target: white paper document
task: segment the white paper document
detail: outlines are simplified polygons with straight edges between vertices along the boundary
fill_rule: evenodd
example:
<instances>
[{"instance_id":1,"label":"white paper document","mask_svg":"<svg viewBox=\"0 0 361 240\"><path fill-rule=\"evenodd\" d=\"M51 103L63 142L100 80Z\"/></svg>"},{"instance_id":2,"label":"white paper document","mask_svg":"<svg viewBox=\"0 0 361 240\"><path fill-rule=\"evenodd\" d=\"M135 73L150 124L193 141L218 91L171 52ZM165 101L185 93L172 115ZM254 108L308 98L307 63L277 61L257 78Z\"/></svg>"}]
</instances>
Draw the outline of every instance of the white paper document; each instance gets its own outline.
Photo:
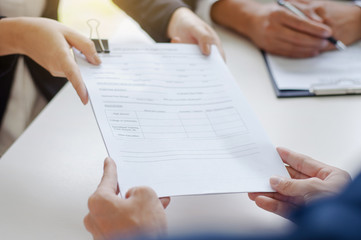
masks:
<instances>
[{"instance_id":1,"label":"white paper document","mask_svg":"<svg viewBox=\"0 0 361 240\"><path fill-rule=\"evenodd\" d=\"M344 87L342 86L361 87L361 42L359 42L349 47L344 51L337 51L337 50L325 52L313 58L297 59L293 59L267 54L266 59L269 65L271 73L277 85L280 90L308 90L316 87L329 86Z\"/></svg>"},{"instance_id":2,"label":"white paper document","mask_svg":"<svg viewBox=\"0 0 361 240\"><path fill-rule=\"evenodd\" d=\"M77 54L77 60L87 87L93 109L109 154L117 164L119 185L122 196L133 186L151 186L159 196L170 196L200 194L265 191L270 191L269 178L274 175L289 176L279 156L243 97L239 88L222 59L217 49L213 47L211 57L203 56L196 45L170 44L153 44L149 45L113 45L110 54L101 54L102 65L94 66L88 63L83 56Z\"/></svg>"}]
</instances>

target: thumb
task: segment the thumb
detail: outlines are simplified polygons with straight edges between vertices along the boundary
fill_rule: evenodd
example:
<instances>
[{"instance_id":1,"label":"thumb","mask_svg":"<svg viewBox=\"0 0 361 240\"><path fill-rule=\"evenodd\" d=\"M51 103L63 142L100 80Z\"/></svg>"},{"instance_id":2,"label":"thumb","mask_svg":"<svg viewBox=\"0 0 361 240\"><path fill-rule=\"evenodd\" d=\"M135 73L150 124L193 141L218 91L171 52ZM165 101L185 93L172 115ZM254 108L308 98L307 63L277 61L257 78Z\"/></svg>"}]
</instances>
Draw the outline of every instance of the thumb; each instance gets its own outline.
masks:
<instances>
[{"instance_id":1,"label":"thumb","mask_svg":"<svg viewBox=\"0 0 361 240\"><path fill-rule=\"evenodd\" d=\"M275 176L270 178L270 184L273 189L282 195L294 197L307 195L312 192L315 191L317 184L318 186L317 179L318 178L300 179L291 179Z\"/></svg>"},{"instance_id":2,"label":"thumb","mask_svg":"<svg viewBox=\"0 0 361 240\"><path fill-rule=\"evenodd\" d=\"M115 162L110 158L109 157L105 159L104 164L104 171L103 176L99 185L97 191L101 191L109 193L117 194L118 186L117 171Z\"/></svg>"},{"instance_id":3,"label":"thumb","mask_svg":"<svg viewBox=\"0 0 361 240\"><path fill-rule=\"evenodd\" d=\"M125 198L128 199L132 198L139 199L144 199L148 201L149 200L154 199L159 200L155 191L149 187L143 186L139 186L141 187L134 187L127 191Z\"/></svg>"}]
</instances>

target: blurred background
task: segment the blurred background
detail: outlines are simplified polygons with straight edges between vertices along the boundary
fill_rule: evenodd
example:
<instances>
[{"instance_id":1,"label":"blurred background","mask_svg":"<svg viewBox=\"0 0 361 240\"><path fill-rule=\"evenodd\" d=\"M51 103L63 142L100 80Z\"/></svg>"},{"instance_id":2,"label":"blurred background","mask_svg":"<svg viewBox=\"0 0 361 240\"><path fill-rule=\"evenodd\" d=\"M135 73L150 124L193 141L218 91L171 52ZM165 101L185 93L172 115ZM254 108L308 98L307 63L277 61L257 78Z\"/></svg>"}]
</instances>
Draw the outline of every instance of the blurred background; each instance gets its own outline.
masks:
<instances>
[{"instance_id":1,"label":"blurred background","mask_svg":"<svg viewBox=\"0 0 361 240\"><path fill-rule=\"evenodd\" d=\"M88 37L90 33L90 29L87 24L87 20L93 18L99 20L100 23L99 32L102 38L110 38L114 36L120 24L124 21L129 21L129 19L125 13L121 10L110 0L60 0L59 16L59 20L68 26L73 28L79 31ZM79 11L80 8L83 11Z\"/></svg>"}]
</instances>

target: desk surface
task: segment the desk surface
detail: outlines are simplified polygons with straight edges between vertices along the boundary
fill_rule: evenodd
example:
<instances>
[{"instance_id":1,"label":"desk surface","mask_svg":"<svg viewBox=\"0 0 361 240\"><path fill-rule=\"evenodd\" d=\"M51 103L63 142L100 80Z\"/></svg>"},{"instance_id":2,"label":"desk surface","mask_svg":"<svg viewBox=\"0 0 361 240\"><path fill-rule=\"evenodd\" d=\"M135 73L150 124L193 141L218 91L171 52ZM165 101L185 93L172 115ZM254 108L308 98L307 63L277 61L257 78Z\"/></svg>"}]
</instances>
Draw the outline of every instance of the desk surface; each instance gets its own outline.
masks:
<instances>
[{"instance_id":1,"label":"desk surface","mask_svg":"<svg viewBox=\"0 0 361 240\"><path fill-rule=\"evenodd\" d=\"M96 188L102 175L103 161L107 154L90 106L83 106L71 86L67 85L46 108L4 156L0 161L0 239L91 239L83 226L83 218L87 212L87 200ZM284 146L310 155L322 161L345 169L354 174L361 168L361 126L361 96L326 97L314 98L276 99L261 53L251 43L239 36L220 28L217 30L223 42L227 56L227 63L245 96L266 130L272 142L277 146ZM284 219L259 209L243 194L230 194L184 197L173 198L167 212L170 233L174 233L210 228L214 231L241 232L277 231L290 224ZM144 35L135 30L136 34L129 35L129 29L134 29L126 25L118 37L124 42L144 41Z\"/></svg>"}]
</instances>

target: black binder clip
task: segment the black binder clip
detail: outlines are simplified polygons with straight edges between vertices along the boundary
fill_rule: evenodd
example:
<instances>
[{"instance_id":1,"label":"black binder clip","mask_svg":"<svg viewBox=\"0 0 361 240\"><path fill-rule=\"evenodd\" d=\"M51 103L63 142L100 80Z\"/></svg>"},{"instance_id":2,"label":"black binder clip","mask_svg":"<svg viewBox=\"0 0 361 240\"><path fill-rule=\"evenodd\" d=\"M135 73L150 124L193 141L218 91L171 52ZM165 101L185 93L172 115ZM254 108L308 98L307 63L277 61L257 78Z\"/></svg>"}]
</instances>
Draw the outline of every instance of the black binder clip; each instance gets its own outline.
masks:
<instances>
[{"instance_id":1,"label":"black binder clip","mask_svg":"<svg viewBox=\"0 0 361 240\"><path fill-rule=\"evenodd\" d=\"M94 42L96 49L97 52L100 53L110 53L108 41L107 39L101 39L99 33L98 29L100 25L100 23L98 20L94 19L89 19L87 22L87 23L90 28L90 39ZM95 31L96 36L97 37L93 38L93 34Z\"/></svg>"}]
</instances>

